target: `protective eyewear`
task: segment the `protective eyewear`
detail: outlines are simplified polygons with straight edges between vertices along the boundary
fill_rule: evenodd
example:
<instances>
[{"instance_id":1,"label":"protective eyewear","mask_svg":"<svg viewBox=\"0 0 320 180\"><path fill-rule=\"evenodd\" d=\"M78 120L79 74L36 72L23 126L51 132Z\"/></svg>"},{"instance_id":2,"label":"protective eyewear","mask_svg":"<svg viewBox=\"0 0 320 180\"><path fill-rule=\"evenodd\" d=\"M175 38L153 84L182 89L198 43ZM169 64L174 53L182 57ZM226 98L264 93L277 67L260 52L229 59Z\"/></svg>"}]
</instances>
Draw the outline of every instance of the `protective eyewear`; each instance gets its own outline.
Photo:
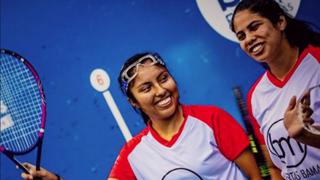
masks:
<instances>
[{"instance_id":1,"label":"protective eyewear","mask_svg":"<svg viewBox=\"0 0 320 180\"><path fill-rule=\"evenodd\" d=\"M160 64L164 66L165 66L165 63L157 53L153 53L155 54L148 54L140 58L135 62L129 66L123 71L121 75L122 83L122 87L127 93L128 86L131 81L137 76L140 65L141 66L145 67L152 66L159 63Z\"/></svg>"}]
</instances>

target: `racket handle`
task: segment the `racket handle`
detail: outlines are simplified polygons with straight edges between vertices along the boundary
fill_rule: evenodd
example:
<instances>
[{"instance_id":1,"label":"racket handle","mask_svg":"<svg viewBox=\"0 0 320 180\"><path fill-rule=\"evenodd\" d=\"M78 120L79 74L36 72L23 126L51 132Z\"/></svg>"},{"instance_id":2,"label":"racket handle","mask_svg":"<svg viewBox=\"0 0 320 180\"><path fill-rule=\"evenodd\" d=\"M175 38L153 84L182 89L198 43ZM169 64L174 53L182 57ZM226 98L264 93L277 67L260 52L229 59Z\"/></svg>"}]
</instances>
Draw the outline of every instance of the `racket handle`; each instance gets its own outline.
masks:
<instances>
[{"instance_id":1,"label":"racket handle","mask_svg":"<svg viewBox=\"0 0 320 180\"><path fill-rule=\"evenodd\" d=\"M23 171L25 172L23 173L30 174L27 168L22 165L21 162L20 162L16 159L14 158L13 154L8 153L6 150L2 152L4 153L4 154L18 166L20 170L21 169Z\"/></svg>"},{"instance_id":2,"label":"racket handle","mask_svg":"<svg viewBox=\"0 0 320 180\"><path fill-rule=\"evenodd\" d=\"M36 171L40 171L40 167L41 159L42 150L43 136L40 138L39 138L37 150L36 165ZM34 180L42 180L42 178L40 177L35 177Z\"/></svg>"},{"instance_id":3,"label":"racket handle","mask_svg":"<svg viewBox=\"0 0 320 180\"><path fill-rule=\"evenodd\" d=\"M41 138L39 138L37 150L36 165L36 169L37 171L40 170L41 157L42 151L42 145L43 139Z\"/></svg>"}]
</instances>

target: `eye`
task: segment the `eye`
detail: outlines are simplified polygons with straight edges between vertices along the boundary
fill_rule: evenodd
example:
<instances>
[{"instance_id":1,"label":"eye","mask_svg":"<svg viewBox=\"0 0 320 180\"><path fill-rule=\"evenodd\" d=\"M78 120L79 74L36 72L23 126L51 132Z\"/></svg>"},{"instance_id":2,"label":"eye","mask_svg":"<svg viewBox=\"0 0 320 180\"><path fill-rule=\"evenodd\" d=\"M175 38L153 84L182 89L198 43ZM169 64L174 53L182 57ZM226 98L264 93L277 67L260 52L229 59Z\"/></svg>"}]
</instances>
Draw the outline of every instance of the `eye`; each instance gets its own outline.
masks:
<instances>
[{"instance_id":1,"label":"eye","mask_svg":"<svg viewBox=\"0 0 320 180\"><path fill-rule=\"evenodd\" d=\"M145 84L141 86L140 86L138 90L140 91L138 92L141 92L146 93L150 91L151 87L151 85L149 84Z\"/></svg>"},{"instance_id":2,"label":"eye","mask_svg":"<svg viewBox=\"0 0 320 180\"><path fill-rule=\"evenodd\" d=\"M239 41L240 41L244 40L246 36L245 37L245 33L241 32L240 32L236 34Z\"/></svg>"},{"instance_id":3,"label":"eye","mask_svg":"<svg viewBox=\"0 0 320 180\"><path fill-rule=\"evenodd\" d=\"M252 31L256 31L259 27L261 24L262 23L253 23L253 25L252 23L250 27L249 25L249 30Z\"/></svg>"},{"instance_id":4,"label":"eye","mask_svg":"<svg viewBox=\"0 0 320 180\"><path fill-rule=\"evenodd\" d=\"M161 75L159 79L160 82L163 83L167 81L169 77L169 74L167 73L165 73Z\"/></svg>"}]
</instances>

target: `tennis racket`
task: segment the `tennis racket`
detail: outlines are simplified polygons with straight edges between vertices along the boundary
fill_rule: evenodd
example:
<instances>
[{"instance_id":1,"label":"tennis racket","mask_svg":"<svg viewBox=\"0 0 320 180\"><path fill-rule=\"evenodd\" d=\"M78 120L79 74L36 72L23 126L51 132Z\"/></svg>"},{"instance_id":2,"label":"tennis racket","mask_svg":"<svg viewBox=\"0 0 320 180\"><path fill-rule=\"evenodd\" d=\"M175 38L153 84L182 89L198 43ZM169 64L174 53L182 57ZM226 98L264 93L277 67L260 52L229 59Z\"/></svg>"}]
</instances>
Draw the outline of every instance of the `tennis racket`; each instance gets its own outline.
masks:
<instances>
[{"instance_id":1,"label":"tennis racket","mask_svg":"<svg viewBox=\"0 0 320 180\"><path fill-rule=\"evenodd\" d=\"M13 156L17 155L22 155L31 151L37 146L36 169L40 171L40 165L42 145L44 133L46 113L46 108L44 92L38 74L28 61L17 53L4 49L0 49L0 64L1 80L0 78L1 86L0 85L1 93L0 99L1 111L1 128L0 151L10 159L21 169L26 173L29 173L27 169Z\"/></svg>"},{"instance_id":2,"label":"tennis racket","mask_svg":"<svg viewBox=\"0 0 320 180\"><path fill-rule=\"evenodd\" d=\"M260 171L260 173L263 179L271 179L269 171L265 161L264 156L261 150L261 148L254 133L253 127L250 121L250 119L245 100L243 99L241 88L238 86L233 88L233 93L235 97L237 104L241 114L242 119L247 130L247 136L249 137L250 145L252 151Z\"/></svg>"}]
</instances>

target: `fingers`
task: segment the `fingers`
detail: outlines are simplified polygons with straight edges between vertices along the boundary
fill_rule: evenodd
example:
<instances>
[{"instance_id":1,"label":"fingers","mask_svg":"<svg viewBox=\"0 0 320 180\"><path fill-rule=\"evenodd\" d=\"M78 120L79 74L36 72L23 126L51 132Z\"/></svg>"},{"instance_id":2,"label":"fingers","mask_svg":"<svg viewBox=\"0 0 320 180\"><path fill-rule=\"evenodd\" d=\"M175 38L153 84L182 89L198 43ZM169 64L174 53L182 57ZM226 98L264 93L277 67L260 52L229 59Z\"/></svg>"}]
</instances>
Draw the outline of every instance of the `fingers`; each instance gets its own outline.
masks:
<instances>
[{"instance_id":1,"label":"fingers","mask_svg":"<svg viewBox=\"0 0 320 180\"><path fill-rule=\"evenodd\" d=\"M33 177L45 177L47 175L47 171L44 171L41 167L41 170L39 171L36 170L36 166L33 165L29 163L25 162L21 164L28 170L30 174L24 173L21 174L21 177L26 180L31 180L35 178ZM18 166L17 168L19 168Z\"/></svg>"},{"instance_id":2,"label":"fingers","mask_svg":"<svg viewBox=\"0 0 320 180\"><path fill-rule=\"evenodd\" d=\"M36 169L35 168L32 164L25 162L21 164L23 165L21 166L23 166L28 170L30 174L24 173L21 174L21 177L26 180L32 180L33 178L32 171ZM19 169L19 166L16 166L17 169Z\"/></svg>"},{"instance_id":3,"label":"fingers","mask_svg":"<svg viewBox=\"0 0 320 180\"><path fill-rule=\"evenodd\" d=\"M310 118L313 113L313 111L310 107L311 102L310 95L310 90L309 90L305 92L304 92L300 99L299 105L300 111L302 114L303 122L308 123L312 122L314 121Z\"/></svg>"},{"instance_id":4,"label":"fingers","mask_svg":"<svg viewBox=\"0 0 320 180\"><path fill-rule=\"evenodd\" d=\"M294 109L296 105L296 96L294 96L290 99L289 104L287 110L288 111L290 111Z\"/></svg>"},{"instance_id":5,"label":"fingers","mask_svg":"<svg viewBox=\"0 0 320 180\"><path fill-rule=\"evenodd\" d=\"M44 177L48 176L48 171L47 171L42 168L40 169L42 170L36 171L34 172L33 176L36 177Z\"/></svg>"},{"instance_id":6,"label":"fingers","mask_svg":"<svg viewBox=\"0 0 320 180\"><path fill-rule=\"evenodd\" d=\"M305 92L299 104L299 108L301 115L302 113L302 118L304 122L311 122L311 118L310 118L313 113L313 111L310 106L310 92L307 92L306 94Z\"/></svg>"},{"instance_id":7,"label":"fingers","mask_svg":"<svg viewBox=\"0 0 320 180\"><path fill-rule=\"evenodd\" d=\"M305 118L304 120L303 118L303 122L306 124L310 124L311 126L314 122L315 121L311 118Z\"/></svg>"},{"instance_id":8,"label":"fingers","mask_svg":"<svg viewBox=\"0 0 320 180\"><path fill-rule=\"evenodd\" d=\"M290 100L286 111L284 115L284 125L287 130L288 130L289 134L294 134L297 132L295 131L300 132L300 128L301 130L303 127L303 125L302 120L296 120L299 118L298 113L298 107L297 100L296 96L293 96Z\"/></svg>"},{"instance_id":9,"label":"fingers","mask_svg":"<svg viewBox=\"0 0 320 180\"><path fill-rule=\"evenodd\" d=\"M310 106L310 101L311 103L310 96L310 91L305 91L307 92L303 93L302 97L301 95L300 101L303 105Z\"/></svg>"},{"instance_id":10,"label":"fingers","mask_svg":"<svg viewBox=\"0 0 320 180\"><path fill-rule=\"evenodd\" d=\"M33 180L33 176L29 174L23 173L22 172L21 176L23 179L28 180Z\"/></svg>"},{"instance_id":11,"label":"fingers","mask_svg":"<svg viewBox=\"0 0 320 180\"><path fill-rule=\"evenodd\" d=\"M301 98L298 99L294 96L290 99L289 104L286 111L284 115L284 125L287 130L290 137L296 137L300 136L303 131L304 128L307 127L315 121L310 117L313 113L313 111L310 106L311 102L310 97L310 90L302 94Z\"/></svg>"},{"instance_id":12,"label":"fingers","mask_svg":"<svg viewBox=\"0 0 320 180\"><path fill-rule=\"evenodd\" d=\"M23 166L30 171L31 170L35 170L36 169L34 165L33 165L29 163L26 162L22 163Z\"/></svg>"},{"instance_id":13,"label":"fingers","mask_svg":"<svg viewBox=\"0 0 320 180\"><path fill-rule=\"evenodd\" d=\"M302 115L304 119L307 118L311 117L312 113L313 115L313 111L309 106L307 107L302 107Z\"/></svg>"}]
</instances>

